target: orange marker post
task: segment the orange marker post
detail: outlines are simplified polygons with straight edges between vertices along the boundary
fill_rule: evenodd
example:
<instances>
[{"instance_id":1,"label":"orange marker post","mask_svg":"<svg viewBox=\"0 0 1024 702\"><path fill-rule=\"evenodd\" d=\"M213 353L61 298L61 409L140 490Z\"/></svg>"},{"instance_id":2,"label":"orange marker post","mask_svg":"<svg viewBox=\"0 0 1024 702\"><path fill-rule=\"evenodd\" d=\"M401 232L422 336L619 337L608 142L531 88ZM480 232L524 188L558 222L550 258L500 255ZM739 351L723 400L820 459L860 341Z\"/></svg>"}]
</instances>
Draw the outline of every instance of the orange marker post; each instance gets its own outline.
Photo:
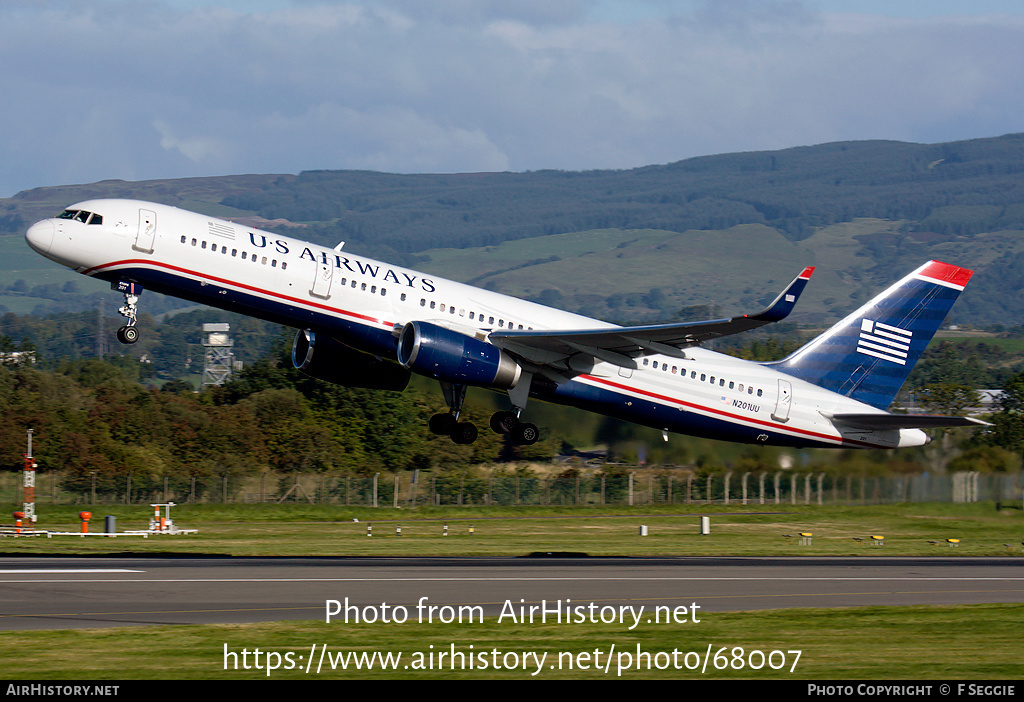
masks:
<instances>
[{"instance_id":1,"label":"orange marker post","mask_svg":"<svg viewBox=\"0 0 1024 702\"><path fill-rule=\"evenodd\" d=\"M81 526L81 534L88 534L88 523L92 516L90 511L83 511L78 514L82 521Z\"/></svg>"}]
</instances>

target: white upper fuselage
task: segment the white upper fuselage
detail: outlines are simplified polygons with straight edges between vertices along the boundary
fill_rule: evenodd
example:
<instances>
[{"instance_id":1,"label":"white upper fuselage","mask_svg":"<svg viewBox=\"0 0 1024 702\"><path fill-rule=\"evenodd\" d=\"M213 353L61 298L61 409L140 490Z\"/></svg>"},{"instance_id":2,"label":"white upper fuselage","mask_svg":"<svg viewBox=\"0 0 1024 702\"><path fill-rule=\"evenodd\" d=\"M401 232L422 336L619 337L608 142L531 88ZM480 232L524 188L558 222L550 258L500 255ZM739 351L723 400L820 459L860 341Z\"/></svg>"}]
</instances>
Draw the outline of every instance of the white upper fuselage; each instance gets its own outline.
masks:
<instances>
[{"instance_id":1,"label":"white upper fuselage","mask_svg":"<svg viewBox=\"0 0 1024 702\"><path fill-rule=\"evenodd\" d=\"M90 214L44 220L30 227L25 238L35 251L81 273L110 281L131 280L153 290L301 328L320 329L361 350L393 359L398 330L411 321L426 321L486 340L488 332L513 329L556 330L610 328L614 325L412 270L164 205L130 200L105 199L76 203L65 211ZM672 431L776 445L867 446L890 447L926 444L927 436L918 429L871 431L844 429L841 433L827 418L835 414L879 412L871 407L758 364L695 347L686 349L686 360L654 354L638 359L635 371L603 362L574 370L573 382L559 387L551 399Z\"/></svg>"}]
</instances>

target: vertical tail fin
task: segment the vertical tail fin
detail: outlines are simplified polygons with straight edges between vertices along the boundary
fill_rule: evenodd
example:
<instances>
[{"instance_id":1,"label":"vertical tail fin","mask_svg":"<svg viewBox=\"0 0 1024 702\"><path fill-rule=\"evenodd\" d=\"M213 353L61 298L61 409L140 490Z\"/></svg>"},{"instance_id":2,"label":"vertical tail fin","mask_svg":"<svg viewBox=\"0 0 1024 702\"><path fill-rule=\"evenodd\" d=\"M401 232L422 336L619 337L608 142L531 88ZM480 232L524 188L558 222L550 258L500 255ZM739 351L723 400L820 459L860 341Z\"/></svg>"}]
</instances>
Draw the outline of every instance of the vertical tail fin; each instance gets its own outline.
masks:
<instances>
[{"instance_id":1,"label":"vertical tail fin","mask_svg":"<svg viewBox=\"0 0 1024 702\"><path fill-rule=\"evenodd\" d=\"M973 271L937 261L930 261L902 279L786 359L772 364L775 369L884 410L890 405L922 353L972 275Z\"/></svg>"}]
</instances>

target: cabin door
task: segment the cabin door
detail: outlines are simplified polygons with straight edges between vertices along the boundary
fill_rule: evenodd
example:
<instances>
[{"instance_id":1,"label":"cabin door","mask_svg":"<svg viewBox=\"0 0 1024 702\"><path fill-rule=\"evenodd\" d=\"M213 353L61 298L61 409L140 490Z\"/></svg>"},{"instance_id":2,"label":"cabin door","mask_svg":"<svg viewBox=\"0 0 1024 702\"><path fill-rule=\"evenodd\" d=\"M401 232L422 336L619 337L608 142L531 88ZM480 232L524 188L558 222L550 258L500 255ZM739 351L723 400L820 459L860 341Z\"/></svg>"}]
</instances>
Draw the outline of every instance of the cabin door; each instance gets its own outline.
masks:
<instances>
[{"instance_id":1,"label":"cabin door","mask_svg":"<svg viewBox=\"0 0 1024 702\"><path fill-rule=\"evenodd\" d=\"M788 421L792 404L792 386L790 381L780 379L778 382L778 393L777 402L775 410L772 414L772 418L777 421L782 422Z\"/></svg>"},{"instance_id":2,"label":"cabin door","mask_svg":"<svg viewBox=\"0 0 1024 702\"><path fill-rule=\"evenodd\" d=\"M334 269L327 254L321 252L321 259L317 266L312 288L310 292L311 295L325 299L329 299Z\"/></svg>"},{"instance_id":3,"label":"cabin door","mask_svg":"<svg viewBox=\"0 0 1024 702\"><path fill-rule=\"evenodd\" d=\"M145 253L152 253L154 249L154 245L157 225L155 212L144 209L139 209L139 226L136 241L132 248Z\"/></svg>"}]
</instances>

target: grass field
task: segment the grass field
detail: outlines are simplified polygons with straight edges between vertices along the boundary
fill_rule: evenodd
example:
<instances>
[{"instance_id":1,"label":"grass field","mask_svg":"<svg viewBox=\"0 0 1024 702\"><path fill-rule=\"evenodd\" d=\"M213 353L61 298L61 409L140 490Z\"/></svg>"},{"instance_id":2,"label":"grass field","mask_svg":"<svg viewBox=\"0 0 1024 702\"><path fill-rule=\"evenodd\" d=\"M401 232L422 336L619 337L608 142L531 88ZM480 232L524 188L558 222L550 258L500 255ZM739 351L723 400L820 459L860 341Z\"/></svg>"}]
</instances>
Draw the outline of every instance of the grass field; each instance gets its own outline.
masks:
<instances>
[{"instance_id":1,"label":"grass field","mask_svg":"<svg viewBox=\"0 0 1024 702\"><path fill-rule=\"evenodd\" d=\"M727 678L806 680L911 680L1020 679L1024 673L1020 652L1020 623L1024 605L975 605L955 607L877 607L838 609L786 609L753 613L739 612L704 615L698 623L666 624L632 632L599 624L509 624L491 620L472 624L370 624L348 625L318 621L236 625L154 627L1 633L0 640L7 651L20 651L16 669L7 656L3 676L30 679L116 680L401 679L694 679ZM390 654L394 665L350 657L342 668L342 655L371 656L376 652Z\"/></svg>"},{"instance_id":2,"label":"grass field","mask_svg":"<svg viewBox=\"0 0 1024 702\"><path fill-rule=\"evenodd\" d=\"M101 537L8 538L0 542L0 551L7 555L100 555L124 552L206 554L245 556L319 555L400 556L518 556L533 552L575 552L595 556L691 555L976 556L1021 555L1023 566L1024 514L1017 505L999 510L991 503L952 505L925 503L893 506L714 505L583 508L533 507L454 507L402 509L290 504L280 505L176 505L171 515L178 527L200 530L197 535L105 538ZM145 529L153 509L143 506L101 505L86 508L93 513L90 531L101 532L106 514L116 517L118 531ZM64 532L79 532L81 506L41 506L39 528ZM711 534L702 537L698 526L702 515L710 516ZM884 536L884 547L870 546L871 536ZM799 544L802 531L812 533L810 545ZM648 526L648 536L639 537L639 526ZM955 548L946 540L959 539Z\"/></svg>"},{"instance_id":3,"label":"grass field","mask_svg":"<svg viewBox=\"0 0 1024 702\"><path fill-rule=\"evenodd\" d=\"M627 630L600 624L512 624L493 621L457 624L343 624L318 621L199 626L167 626L0 633L0 646L30 653L0 664L3 676L37 680L364 679L712 679L1018 679L1024 672L1019 646L1023 604L942 607L886 607L803 609L707 614L694 621ZM190 536L6 538L0 544L3 555L76 555L219 554L235 556L310 555L520 555L541 550L599 555L688 555L1007 556L1021 559L1024 512L1014 508L998 510L990 503L965 505L919 504L875 507L779 506L582 509L558 508L447 508L404 510L302 505L181 505L171 514L179 527L200 529ZM94 506L91 530L100 531L104 514L117 516L119 530L144 528L150 512L146 507ZM40 527L77 530L76 507L47 507ZM883 548L856 540L875 534L886 536ZM711 535L699 535L699 516L710 515ZM390 653L392 666L380 660L341 657ZM802 547L793 535L811 531L813 543ZM640 524L648 526L649 536L638 536ZM959 547L947 546L947 538L959 538Z\"/></svg>"}]
</instances>

